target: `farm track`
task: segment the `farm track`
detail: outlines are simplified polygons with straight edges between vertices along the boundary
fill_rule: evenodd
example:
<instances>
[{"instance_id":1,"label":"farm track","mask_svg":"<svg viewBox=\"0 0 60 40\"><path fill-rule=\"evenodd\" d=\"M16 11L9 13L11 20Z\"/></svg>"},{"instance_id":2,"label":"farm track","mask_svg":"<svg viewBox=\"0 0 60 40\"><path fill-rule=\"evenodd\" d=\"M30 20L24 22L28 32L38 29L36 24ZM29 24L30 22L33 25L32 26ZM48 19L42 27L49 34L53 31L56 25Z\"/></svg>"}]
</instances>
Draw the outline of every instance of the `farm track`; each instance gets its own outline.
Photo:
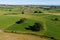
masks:
<instances>
[{"instance_id":1,"label":"farm track","mask_svg":"<svg viewBox=\"0 0 60 40\"><path fill-rule=\"evenodd\" d=\"M0 32L5 32L2 30L0 30Z\"/></svg>"},{"instance_id":2,"label":"farm track","mask_svg":"<svg viewBox=\"0 0 60 40\"><path fill-rule=\"evenodd\" d=\"M10 33L6 33L1 30L0 31L0 37L1 35L0 40L48 40L48 38L40 37L31 35L23 34L18 34Z\"/></svg>"},{"instance_id":3,"label":"farm track","mask_svg":"<svg viewBox=\"0 0 60 40\"><path fill-rule=\"evenodd\" d=\"M57 13L49 13L47 14L54 15L59 15L60 17L60 13L55 14Z\"/></svg>"}]
</instances>

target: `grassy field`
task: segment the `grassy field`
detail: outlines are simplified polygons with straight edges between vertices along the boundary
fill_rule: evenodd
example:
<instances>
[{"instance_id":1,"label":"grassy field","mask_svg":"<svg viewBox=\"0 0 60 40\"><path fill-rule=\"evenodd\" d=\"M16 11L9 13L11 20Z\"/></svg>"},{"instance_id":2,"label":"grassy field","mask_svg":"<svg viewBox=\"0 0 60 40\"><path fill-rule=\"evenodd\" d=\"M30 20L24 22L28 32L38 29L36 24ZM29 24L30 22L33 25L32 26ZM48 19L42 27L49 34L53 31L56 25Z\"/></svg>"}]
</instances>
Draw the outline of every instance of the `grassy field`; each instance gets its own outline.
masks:
<instances>
[{"instance_id":1,"label":"grassy field","mask_svg":"<svg viewBox=\"0 0 60 40\"><path fill-rule=\"evenodd\" d=\"M9 31L28 32L28 33L34 33L34 34L38 34L38 35L44 35L44 36L53 37L60 40L60 34L59 34L60 33L60 16L59 15L52 15L54 13L52 12L52 14L51 15L46 13L51 13L49 12L50 10L49 11L46 10L45 12L44 9L41 9L41 8L36 8L34 7L33 10L38 10L39 11L39 10L42 11L43 13L34 13L31 10L32 10L32 8L28 8L26 9L26 7L25 8L22 8L22 7L9 7L9 8L0 8L1 10L0 10L0 32L2 29L4 32L5 30L9 30ZM41 23L43 25L43 28L44 30L42 30L38 32L33 32L33 31L27 30L25 29L25 27L31 26L34 25L34 23L38 22ZM16 24L17 21L20 20L21 18L26 18L26 21L24 23L21 23L21 24ZM31 40L40 40L39 38L36 39L36 38L32 39ZM3 34L1 35L1 33L0 33L1 36L5 35L6 36L6 35L5 35L6 33L3 32ZM25 11L24 11L24 14L22 14L22 11L24 9ZM58 18L58 20L56 21L53 19ZM16 40L20 40L20 36L18 36L19 39L16 39ZM57 9L54 9L54 10L57 10ZM29 38L28 40L30 40ZM30 11L27 10L30 10ZM14 40L14 39L11 39ZM3 39L3 40L5 40ZM26 10L25 9L26 9ZM52 10L51 11L52 11ZM28 12L27 11L28 11ZM31 12L30 11L31 11ZM57 12L58 13L58 12ZM60 13L60 12L59 12ZM8 34L8 33L7 33ZM10 35L10 34L9 34ZM18 35L19 35L19 34ZM10 36L11 37L11 36ZM14 36L13 36L14 37ZM5 38L5 37L4 38ZM2 39L1 39L2 40ZM42 39L41 39L42 40ZM44 39L43 40L44 40Z\"/></svg>"},{"instance_id":2,"label":"grassy field","mask_svg":"<svg viewBox=\"0 0 60 40\"><path fill-rule=\"evenodd\" d=\"M60 39L60 35L59 32L60 34L60 16L58 16L52 15L54 16L47 17L46 26L47 30L45 34L46 35L52 37L56 37L54 38ZM55 19L53 18L58 18L59 20L59 21L56 21L50 19Z\"/></svg>"},{"instance_id":3,"label":"grassy field","mask_svg":"<svg viewBox=\"0 0 60 40\"><path fill-rule=\"evenodd\" d=\"M0 18L0 29L4 29L9 26L13 24L15 24L13 23L19 19L19 17L17 17L11 16L13 17L9 16L5 16L1 15Z\"/></svg>"}]
</instances>

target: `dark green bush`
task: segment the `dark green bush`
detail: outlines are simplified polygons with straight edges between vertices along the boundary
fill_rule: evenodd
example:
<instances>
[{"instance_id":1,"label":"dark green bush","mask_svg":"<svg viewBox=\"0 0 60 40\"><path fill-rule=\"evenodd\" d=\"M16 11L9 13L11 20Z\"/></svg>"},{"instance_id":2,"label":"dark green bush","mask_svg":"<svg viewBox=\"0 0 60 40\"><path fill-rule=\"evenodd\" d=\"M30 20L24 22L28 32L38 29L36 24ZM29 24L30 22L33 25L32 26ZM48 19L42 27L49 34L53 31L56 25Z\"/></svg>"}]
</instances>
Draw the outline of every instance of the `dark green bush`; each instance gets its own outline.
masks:
<instances>
[{"instance_id":1,"label":"dark green bush","mask_svg":"<svg viewBox=\"0 0 60 40\"><path fill-rule=\"evenodd\" d=\"M27 18L23 18L21 19L15 23L19 24L22 23L26 20L26 19Z\"/></svg>"},{"instance_id":2,"label":"dark green bush","mask_svg":"<svg viewBox=\"0 0 60 40\"><path fill-rule=\"evenodd\" d=\"M32 26L26 27L25 29L33 31L40 31L42 29L42 25L40 23L36 23Z\"/></svg>"}]
</instances>

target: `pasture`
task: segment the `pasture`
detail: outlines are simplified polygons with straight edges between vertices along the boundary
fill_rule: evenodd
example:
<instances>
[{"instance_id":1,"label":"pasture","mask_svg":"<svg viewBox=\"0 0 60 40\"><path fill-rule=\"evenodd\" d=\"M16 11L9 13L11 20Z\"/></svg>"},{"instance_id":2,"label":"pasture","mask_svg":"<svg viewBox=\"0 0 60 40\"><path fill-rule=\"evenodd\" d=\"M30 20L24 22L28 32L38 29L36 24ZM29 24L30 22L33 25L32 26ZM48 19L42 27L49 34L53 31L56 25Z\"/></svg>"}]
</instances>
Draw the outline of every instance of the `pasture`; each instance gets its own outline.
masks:
<instances>
[{"instance_id":1,"label":"pasture","mask_svg":"<svg viewBox=\"0 0 60 40\"><path fill-rule=\"evenodd\" d=\"M50 10L49 10L48 11L46 10L45 12L44 9L41 9L41 8L36 8L36 7L28 7L27 9L26 7L4 7L4 8L1 7L0 9L0 30L2 30L2 31L15 31L15 32L19 32L20 33L20 32L25 32L25 33L33 33L33 34L44 35L44 36L48 36L48 37L54 37L55 39L60 40L60 16L59 15L52 15L53 13L52 14L49 14L49 12ZM26 27L34 25L34 23L37 23L37 22L40 23L43 26L43 29L37 32L36 31L27 30L25 29ZM26 18L26 20L23 23L19 24L15 23L21 19L23 18ZM42 13L34 13L35 10L37 10L37 11L41 11ZM24 12L24 14L22 14L22 11ZM55 18L57 18L57 20ZM32 9L33 8L33 9ZM56 10L57 10L57 9ZM24 11L23 10L24 10ZM33 11L32 11L33 10ZM57 13L58 14L58 13ZM3 32L4 33L4 32ZM11 34L12 34L12 33ZM19 35L19 34L18 35Z\"/></svg>"}]
</instances>

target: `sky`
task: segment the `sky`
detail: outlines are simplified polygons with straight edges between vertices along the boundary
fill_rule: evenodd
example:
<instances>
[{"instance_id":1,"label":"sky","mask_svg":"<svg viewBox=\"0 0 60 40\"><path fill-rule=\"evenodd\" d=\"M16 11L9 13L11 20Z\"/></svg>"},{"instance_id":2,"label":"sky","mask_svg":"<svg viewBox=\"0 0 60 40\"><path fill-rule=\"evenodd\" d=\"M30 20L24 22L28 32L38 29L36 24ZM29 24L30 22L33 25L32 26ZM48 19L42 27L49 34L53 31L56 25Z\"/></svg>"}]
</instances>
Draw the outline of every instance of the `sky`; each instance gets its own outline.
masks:
<instances>
[{"instance_id":1,"label":"sky","mask_svg":"<svg viewBox=\"0 0 60 40\"><path fill-rule=\"evenodd\" d=\"M28 4L33 5L60 5L60 0L0 0L0 4L5 4L18 5L30 5Z\"/></svg>"}]
</instances>

